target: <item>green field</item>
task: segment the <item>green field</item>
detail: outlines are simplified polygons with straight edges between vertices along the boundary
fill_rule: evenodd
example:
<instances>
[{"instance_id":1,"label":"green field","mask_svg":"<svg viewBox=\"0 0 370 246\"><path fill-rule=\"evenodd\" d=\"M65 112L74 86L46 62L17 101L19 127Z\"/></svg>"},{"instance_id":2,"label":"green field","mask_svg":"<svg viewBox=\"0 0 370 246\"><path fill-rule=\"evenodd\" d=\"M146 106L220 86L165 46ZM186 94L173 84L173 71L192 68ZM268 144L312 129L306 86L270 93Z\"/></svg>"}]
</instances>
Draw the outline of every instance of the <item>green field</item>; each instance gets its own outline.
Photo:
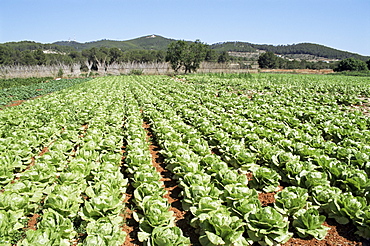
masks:
<instances>
[{"instance_id":1,"label":"green field","mask_svg":"<svg viewBox=\"0 0 370 246\"><path fill-rule=\"evenodd\" d=\"M323 223L330 220L339 225L345 225L356 234L355 243L370 239L370 120L369 116L370 96L370 78L345 76L262 74L204 74L180 76L173 78L166 76L112 76L77 82L36 99L26 101L15 107L7 107L0 111L0 245L124 245L234 245L278 245L294 239L323 240L331 232ZM273 197L267 204L262 201L262 195Z\"/></svg>"}]
</instances>

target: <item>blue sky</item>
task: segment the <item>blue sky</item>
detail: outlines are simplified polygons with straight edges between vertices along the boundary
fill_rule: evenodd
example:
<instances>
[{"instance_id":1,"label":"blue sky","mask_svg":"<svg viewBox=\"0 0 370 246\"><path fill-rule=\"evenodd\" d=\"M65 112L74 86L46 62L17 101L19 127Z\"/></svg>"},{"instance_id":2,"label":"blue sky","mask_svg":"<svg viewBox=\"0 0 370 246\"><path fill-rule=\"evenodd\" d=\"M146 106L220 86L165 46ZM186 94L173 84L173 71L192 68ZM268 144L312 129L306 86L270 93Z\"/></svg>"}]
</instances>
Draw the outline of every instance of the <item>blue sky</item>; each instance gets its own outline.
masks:
<instances>
[{"instance_id":1,"label":"blue sky","mask_svg":"<svg viewBox=\"0 0 370 246\"><path fill-rule=\"evenodd\" d=\"M103 39L126 40L150 34L156 34L175 39L194 40L198 39L209 44L226 41L242 41L260 44L269 44L280 45L307 42L316 43L343 50L370 56L370 0L239 0L132 0L128 1L122 0L0 0L0 43L25 40L47 43L63 40L74 39L79 42L95 41Z\"/></svg>"}]
</instances>

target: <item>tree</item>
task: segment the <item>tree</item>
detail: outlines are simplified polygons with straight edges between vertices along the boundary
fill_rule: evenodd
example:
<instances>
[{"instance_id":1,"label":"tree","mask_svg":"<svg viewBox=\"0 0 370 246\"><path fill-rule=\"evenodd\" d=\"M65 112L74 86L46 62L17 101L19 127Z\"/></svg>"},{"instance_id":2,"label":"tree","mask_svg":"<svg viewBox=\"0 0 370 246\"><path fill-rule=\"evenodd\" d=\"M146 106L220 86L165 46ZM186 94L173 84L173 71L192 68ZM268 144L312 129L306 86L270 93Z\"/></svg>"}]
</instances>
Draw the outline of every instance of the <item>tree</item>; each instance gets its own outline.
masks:
<instances>
[{"instance_id":1,"label":"tree","mask_svg":"<svg viewBox=\"0 0 370 246\"><path fill-rule=\"evenodd\" d=\"M0 46L0 65L11 65L12 63L12 50L9 48L5 46Z\"/></svg>"},{"instance_id":2,"label":"tree","mask_svg":"<svg viewBox=\"0 0 370 246\"><path fill-rule=\"evenodd\" d=\"M228 52L224 51L221 53L220 54L217 61L219 62L217 63L225 63L229 61L230 59L230 54L229 56Z\"/></svg>"},{"instance_id":3,"label":"tree","mask_svg":"<svg viewBox=\"0 0 370 246\"><path fill-rule=\"evenodd\" d=\"M115 62L119 62L123 55L123 53L120 49L113 47L114 48L110 48L109 52L110 58L110 64L114 63Z\"/></svg>"},{"instance_id":4,"label":"tree","mask_svg":"<svg viewBox=\"0 0 370 246\"><path fill-rule=\"evenodd\" d=\"M35 50L33 55L34 57L37 61L37 65L45 65L46 63L46 57L44 53L41 49L37 49L36 52Z\"/></svg>"},{"instance_id":5,"label":"tree","mask_svg":"<svg viewBox=\"0 0 370 246\"><path fill-rule=\"evenodd\" d=\"M156 52L156 57L155 55L156 59L155 62L164 62L166 57L166 55L165 51L160 51L162 50Z\"/></svg>"},{"instance_id":6,"label":"tree","mask_svg":"<svg viewBox=\"0 0 370 246\"><path fill-rule=\"evenodd\" d=\"M370 59L366 62L367 64L369 71L370 69Z\"/></svg>"},{"instance_id":7,"label":"tree","mask_svg":"<svg viewBox=\"0 0 370 246\"><path fill-rule=\"evenodd\" d=\"M270 51L263 53L259 56L258 63L261 69L262 68L268 68L272 69L274 68L278 68L279 65L278 58L273 52L268 52Z\"/></svg>"},{"instance_id":8,"label":"tree","mask_svg":"<svg viewBox=\"0 0 370 246\"><path fill-rule=\"evenodd\" d=\"M34 57L32 52L28 50L22 52L21 64L24 65L37 65L37 61Z\"/></svg>"},{"instance_id":9,"label":"tree","mask_svg":"<svg viewBox=\"0 0 370 246\"><path fill-rule=\"evenodd\" d=\"M185 69L185 73L190 72L194 72L200 67L200 63L205 60L206 55L207 51L207 45L204 44L197 40L194 42L188 42L181 40L170 43L168 46L166 57L166 61L170 63L173 70L177 72L181 69Z\"/></svg>"},{"instance_id":10,"label":"tree","mask_svg":"<svg viewBox=\"0 0 370 246\"><path fill-rule=\"evenodd\" d=\"M23 55L21 51L17 50L14 50L13 48L12 55L12 64L18 65L22 64L22 57Z\"/></svg>"},{"instance_id":11,"label":"tree","mask_svg":"<svg viewBox=\"0 0 370 246\"><path fill-rule=\"evenodd\" d=\"M367 65L364 61L358 60L354 58L346 58L348 59L344 59L339 62L337 67L333 70L337 72L346 71L359 71L368 70L368 66Z\"/></svg>"},{"instance_id":12,"label":"tree","mask_svg":"<svg viewBox=\"0 0 370 246\"><path fill-rule=\"evenodd\" d=\"M87 63L86 65L91 67L91 70L97 71L100 69L104 69L108 61L109 63L109 49L105 47L100 47L99 49L95 47L92 48L87 50L83 50L82 53L83 56L87 58Z\"/></svg>"},{"instance_id":13,"label":"tree","mask_svg":"<svg viewBox=\"0 0 370 246\"><path fill-rule=\"evenodd\" d=\"M171 42L168 46L166 57L166 61L171 63L171 67L176 73L182 66L182 61L184 54L183 56L184 51L187 47L187 43L185 41L181 40L175 42Z\"/></svg>"},{"instance_id":14,"label":"tree","mask_svg":"<svg viewBox=\"0 0 370 246\"><path fill-rule=\"evenodd\" d=\"M216 62L218 58L218 56L217 52L213 49L207 49L205 59L205 61L210 62Z\"/></svg>"},{"instance_id":15,"label":"tree","mask_svg":"<svg viewBox=\"0 0 370 246\"><path fill-rule=\"evenodd\" d=\"M72 60L74 63L83 64L84 64L85 60L85 58L83 57L81 52L73 51L68 54L68 55Z\"/></svg>"}]
</instances>

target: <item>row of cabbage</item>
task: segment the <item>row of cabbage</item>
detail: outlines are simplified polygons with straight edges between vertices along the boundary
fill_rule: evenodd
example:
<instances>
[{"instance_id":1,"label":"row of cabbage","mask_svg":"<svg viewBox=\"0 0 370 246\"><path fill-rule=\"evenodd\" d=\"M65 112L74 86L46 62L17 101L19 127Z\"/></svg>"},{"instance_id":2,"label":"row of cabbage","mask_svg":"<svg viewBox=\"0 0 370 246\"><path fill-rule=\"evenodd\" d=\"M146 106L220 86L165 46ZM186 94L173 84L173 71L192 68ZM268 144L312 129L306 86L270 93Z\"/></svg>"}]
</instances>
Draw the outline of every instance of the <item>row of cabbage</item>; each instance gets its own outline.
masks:
<instances>
[{"instance_id":1,"label":"row of cabbage","mask_svg":"<svg viewBox=\"0 0 370 246\"><path fill-rule=\"evenodd\" d=\"M151 123L157 138L163 149L168 162L168 167L179 179L179 183L183 190L183 208L192 212L195 217L191 223L199 231L201 245L249 245L256 241L262 244L276 244L286 242L293 234L288 232L289 224L286 210L284 206L285 196L300 193L304 193L304 189L298 187L287 190L281 193L282 197L278 201L276 209L269 207L262 207L259 201L256 189L247 187L248 181L245 175L241 175L235 170L229 168L227 164L218 157L211 154L211 150L199 132L185 123L167 103L149 95L144 86L138 90L137 94L141 95L146 114ZM320 239L324 238L328 229L321 224L326 218L319 215L315 208L307 206L308 196L302 196L300 200L300 207L291 208L290 213L294 214L294 227L303 238L312 235ZM172 98L169 94L165 98Z\"/></svg>"},{"instance_id":2,"label":"row of cabbage","mask_svg":"<svg viewBox=\"0 0 370 246\"><path fill-rule=\"evenodd\" d=\"M196 228L202 245L248 245L254 243L273 245L286 242L294 233L301 237L324 238L328 229L322 225L326 216L334 218L340 223L353 223L362 237L369 238L369 119L358 112L352 112L343 107L350 100L365 96L366 88L354 83L353 87L315 81L318 85L308 83L302 84L294 77L251 77L227 80L210 77L189 77L186 81L154 76L100 78L19 106L1 111L1 165L0 222L3 244L35 245L43 242L47 245L117 245L122 244L126 235L121 229L124 194L128 180L123 177L122 172L126 174L134 188L134 201L138 209L133 216L139 223L138 239L146 245L189 245L189 241L175 225L165 194L161 177L152 166L145 132L142 127L143 120L149 121L156 138L163 150L169 170L174 173L183 192L183 208L193 214L192 226ZM258 193L275 191L282 184L287 187L276 195L276 201L272 206L262 207L258 199ZM36 231L23 229L29 218L36 213L40 215ZM126 145L124 166L120 167L122 155L120 147ZM249 182L245 173L253 173L253 179ZM41 156L37 156L46 146L49 151ZM345 97L344 93L349 94L344 104L338 98Z\"/></svg>"},{"instance_id":3,"label":"row of cabbage","mask_svg":"<svg viewBox=\"0 0 370 246\"><path fill-rule=\"evenodd\" d=\"M255 152L259 149L263 149L264 160L257 160L263 164L267 162L278 166L280 159L273 156L273 154L280 151L283 159L288 154L291 158L299 161L320 166L327 174L332 185L341 187L344 191L350 192L358 196L368 196L369 154L369 147L370 135L368 130L370 125L369 118L357 112L342 111L336 106L326 107L306 100L305 104L310 106L305 106L312 115L312 119L308 121L306 117L300 118L301 114L305 115L307 111L302 105L296 104L289 106L279 104L278 100L272 97L258 98L255 103L253 99L248 99L246 104L242 99L241 103L245 105L243 109L232 113L219 111L220 104L225 110L230 109L227 102L216 105L212 101L208 102L208 108L203 108L197 112L209 117L234 139L244 141L247 145L252 146L251 150ZM258 107L259 115L256 119L251 111L254 107ZM260 105L266 103L266 99L275 101L273 106ZM301 182L297 179L289 181L297 183ZM317 107L314 111L311 106ZM270 152L270 156L264 156ZM310 168L316 169L315 165ZM194 104L194 108L199 108Z\"/></svg>"},{"instance_id":4,"label":"row of cabbage","mask_svg":"<svg viewBox=\"0 0 370 246\"><path fill-rule=\"evenodd\" d=\"M122 175L120 166L122 157L121 149L122 143L122 128L124 113L122 102L122 92L110 93L111 86L100 84L99 79L76 86L69 90L64 90L37 100L26 102L20 106L1 111L1 140L2 152L0 158L1 162L0 225L0 245L122 245L127 234L122 231L123 218L121 214L123 209L127 180ZM37 219L36 224L30 229L30 218ZM47 147L47 153L40 154Z\"/></svg>"},{"instance_id":5,"label":"row of cabbage","mask_svg":"<svg viewBox=\"0 0 370 246\"><path fill-rule=\"evenodd\" d=\"M322 109L327 108L327 114L324 122L328 125L328 121L339 124L352 123L349 127L353 130L342 136L343 141L325 138L326 133L316 121L304 119L302 130L296 121L301 113L307 113L307 109L298 104L299 110L287 106L285 113L278 100L282 95L285 102L289 98L295 99L291 94L285 98L282 94L272 100L277 103L278 109L273 105L261 105L269 110L260 109L261 101L266 104L266 99L271 100L273 94L263 94L255 95L255 99L237 96L233 93L215 94L214 88L217 84L210 84L198 83L194 85L170 81L155 81L146 85L148 87L155 86L161 90L155 95L185 119L186 123L195 126L212 148L217 148L221 153L222 160L242 171L252 171L254 179L250 182L250 186L266 192L272 191L282 180L284 184L295 186L277 194L277 197L290 198L289 204L283 204L277 200L276 205L287 209L290 215L303 206L308 206L308 201L319 207L319 211L343 224L354 223L358 229L357 233L366 238L369 238L369 181L368 177L369 163L369 150L368 146L369 138L369 119L356 112L351 112L335 107L328 108L324 105L316 104L304 97L310 114L313 107L317 107L316 115L320 115ZM290 125L289 121L285 121L287 115L291 116L296 125ZM268 114L254 118L250 108L256 107L254 114ZM200 148L207 149L203 141ZM316 213L311 208L310 213ZM310 92L307 97L312 97ZM343 122L338 122L341 117ZM291 113L299 115L289 115Z\"/></svg>"},{"instance_id":6,"label":"row of cabbage","mask_svg":"<svg viewBox=\"0 0 370 246\"><path fill-rule=\"evenodd\" d=\"M132 215L139 224L138 240L146 245L161 246L165 245L172 246L183 246L190 245L189 238L184 237L180 228L175 225L175 218L172 210L170 212L170 205L165 197L166 190L164 188L164 183L160 174L152 164L152 157L149 150L149 140L143 126L143 116L140 108L130 89L125 95L124 100L126 115L124 129L125 149L124 169L134 189L133 196L133 200L136 208ZM129 80L124 81L129 83Z\"/></svg>"}]
</instances>

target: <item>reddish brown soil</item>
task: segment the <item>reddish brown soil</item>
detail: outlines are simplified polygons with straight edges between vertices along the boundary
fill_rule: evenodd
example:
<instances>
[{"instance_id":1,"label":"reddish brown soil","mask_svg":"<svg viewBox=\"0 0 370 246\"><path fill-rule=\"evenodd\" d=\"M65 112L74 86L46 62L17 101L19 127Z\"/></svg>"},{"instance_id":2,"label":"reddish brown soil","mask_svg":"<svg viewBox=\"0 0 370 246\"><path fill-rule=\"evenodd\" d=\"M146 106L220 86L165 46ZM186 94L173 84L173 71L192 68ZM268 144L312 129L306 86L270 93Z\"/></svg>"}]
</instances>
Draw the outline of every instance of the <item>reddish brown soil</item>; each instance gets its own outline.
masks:
<instances>
[{"instance_id":1,"label":"reddish brown soil","mask_svg":"<svg viewBox=\"0 0 370 246\"><path fill-rule=\"evenodd\" d=\"M15 100L17 101L13 101L3 107L11 107L20 105L25 101L23 100Z\"/></svg>"},{"instance_id":2,"label":"reddish brown soil","mask_svg":"<svg viewBox=\"0 0 370 246\"><path fill-rule=\"evenodd\" d=\"M37 229L36 225L37 223L37 219L41 216L38 214L34 214L33 216L29 218L28 222L27 227L26 229L35 230Z\"/></svg>"},{"instance_id":3,"label":"reddish brown soil","mask_svg":"<svg viewBox=\"0 0 370 246\"><path fill-rule=\"evenodd\" d=\"M276 192L283 190L284 187L280 186L279 186L277 191L275 192L267 193L260 193L258 194L260 202L261 202L262 206L272 206L275 201L274 195L275 197ZM248 178L249 180L253 178L254 177L250 174L252 173L247 173Z\"/></svg>"},{"instance_id":4,"label":"reddish brown soil","mask_svg":"<svg viewBox=\"0 0 370 246\"><path fill-rule=\"evenodd\" d=\"M248 181L251 181L253 179L253 175L252 172L250 172L246 173L246 174Z\"/></svg>"},{"instance_id":5,"label":"reddish brown soil","mask_svg":"<svg viewBox=\"0 0 370 246\"><path fill-rule=\"evenodd\" d=\"M348 107L350 111L358 111L362 112L365 116L370 116L370 103L364 103L360 105L352 105L349 107ZM368 98L367 99L369 102L370 100L369 98Z\"/></svg>"},{"instance_id":6,"label":"reddish brown soil","mask_svg":"<svg viewBox=\"0 0 370 246\"><path fill-rule=\"evenodd\" d=\"M275 193L260 193L258 194L259 198L260 202L261 202L262 206L267 206L271 205L275 202L275 198L274 197Z\"/></svg>"},{"instance_id":7,"label":"reddish brown soil","mask_svg":"<svg viewBox=\"0 0 370 246\"><path fill-rule=\"evenodd\" d=\"M313 69L261 69L260 72L263 73L286 73L303 74L324 74L333 73L333 70L331 69L321 69L317 70Z\"/></svg>"},{"instance_id":8,"label":"reddish brown soil","mask_svg":"<svg viewBox=\"0 0 370 246\"><path fill-rule=\"evenodd\" d=\"M33 166L35 165L35 157L31 157L31 161L29 165L24 169L25 170L23 171L28 170ZM43 155L47 152L49 151L48 147L44 147L38 155L38 156L42 156ZM14 180L11 181L11 183L15 183L16 181L20 179L20 177L15 177ZM5 190L1 190L2 193Z\"/></svg>"},{"instance_id":9,"label":"reddish brown soil","mask_svg":"<svg viewBox=\"0 0 370 246\"><path fill-rule=\"evenodd\" d=\"M121 215L124 219L124 224L122 228L122 230L126 232L127 234L124 244L121 246L134 246L141 245L143 244L139 242L137 238L137 232L139 231L139 227L138 222L137 222L133 219L132 215L134 211L129 208L131 208L135 207L135 205L133 201L133 195L134 189L130 183L126 190L124 204L125 202L126 206L125 210ZM122 155L122 159L121 162L122 168L125 161L125 157L124 153L126 152L126 144L125 142L121 148ZM122 171L125 175L126 174L123 169Z\"/></svg>"},{"instance_id":10,"label":"reddish brown soil","mask_svg":"<svg viewBox=\"0 0 370 246\"><path fill-rule=\"evenodd\" d=\"M170 178L171 174L163 167L165 166L163 157L159 152L160 148L154 141L150 145L150 149L153 159L153 165L162 176L162 181L166 182L164 187L168 192L165 196L171 205L170 210L174 212L177 226L181 228L185 236L190 237L193 246L200 245L198 238L199 236L190 225L191 215L189 212L183 211L182 208L179 195L181 191L177 186L176 182ZM314 238L306 239L301 239L297 237L293 237L286 243L282 246L296 246L300 245L309 246L343 246L347 245L364 246L370 246L370 240L365 240L357 237L354 233L357 229L352 225L340 225L330 218L323 224L331 228L324 240L320 241ZM132 215L133 211L128 208L133 205L132 199L133 189L130 185L127 189L125 202L128 206L122 215L126 222L122 229L124 231L128 233L126 240L122 246L132 246L143 245L137 239L138 223L133 220ZM263 206L271 206L275 201L274 195L277 193L260 193L259 198ZM37 221L40 216L39 214L35 214L29 218L26 229L35 230L37 229ZM5 106L6 107L18 106L24 102L24 100L18 100L12 102ZM144 122L143 126L148 132L148 138L153 137L152 133L150 131L150 125ZM41 156L48 151L48 147L44 147L38 156ZM364 114L368 115L369 109L368 105L362 106L365 110ZM212 154L220 154L217 149L213 149ZM252 178L253 174L247 174L248 179ZM34 164L34 157L31 163L28 168ZM125 146L122 146L122 153L124 153ZM87 125L83 125L85 131L86 133ZM124 155L122 158L122 162L124 162ZM327 73L327 71L322 71L322 73Z\"/></svg>"},{"instance_id":11,"label":"reddish brown soil","mask_svg":"<svg viewBox=\"0 0 370 246\"><path fill-rule=\"evenodd\" d=\"M199 240L199 234L195 233L195 229L190 225L190 221L192 216L190 212L182 210L181 197L181 190L178 186L176 180L172 179L172 173L165 169L166 164L165 164L163 155L161 155L160 150L161 150L158 144L155 140L155 138L150 128L150 126L147 122L143 122L143 127L147 132L147 138L150 144L149 148L152 158L152 163L158 173L159 171L162 177L161 181L164 181L164 189L168 192L163 196L168 199L169 204L171 205L169 210L174 212L175 220L176 225L183 231L184 236L189 237L192 245L200 245Z\"/></svg>"},{"instance_id":12,"label":"reddish brown soil","mask_svg":"<svg viewBox=\"0 0 370 246\"><path fill-rule=\"evenodd\" d=\"M44 147L39 154L39 156L41 156L48 152L49 150L49 148L48 147Z\"/></svg>"},{"instance_id":13,"label":"reddish brown soil","mask_svg":"<svg viewBox=\"0 0 370 246\"><path fill-rule=\"evenodd\" d=\"M327 219L324 223L324 225L330 227L330 228L325 239L320 241L314 238L302 239L298 238L295 234L288 242L282 245L285 246L296 246L300 245L309 246L341 246L348 245L369 246L370 244L369 240L364 240L357 237L355 235L356 228L352 225L341 225L337 223L332 219ZM274 195L277 193L273 192L271 193L259 193L259 199L263 207L264 206L271 206L275 201ZM280 186L280 190L284 189Z\"/></svg>"},{"instance_id":14,"label":"reddish brown soil","mask_svg":"<svg viewBox=\"0 0 370 246\"><path fill-rule=\"evenodd\" d=\"M131 205L132 205L133 202L131 198L133 196L130 194L126 194L126 204L127 206L124 212L121 216L123 216L125 222L122 228L122 230L126 232L127 234L126 239L123 245L121 246L132 246L143 245L137 239L137 233L139 230L139 226L137 222L133 219L132 215L133 211L127 207ZM132 191L129 192L133 192L133 188L132 187Z\"/></svg>"},{"instance_id":15,"label":"reddish brown soil","mask_svg":"<svg viewBox=\"0 0 370 246\"><path fill-rule=\"evenodd\" d=\"M326 226L330 227L330 228L325 239L320 241L316 239L312 238L307 240L298 238L292 238L286 243L282 246L294 246L298 245L319 246L338 246L351 245L366 246L370 245L369 241L362 240L356 237L354 233L355 233L356 229L353 225L340 225L333 220L329 219L323 224Z\"/></svg>"},{"instance_id":16,"label":"reddish brown soil","mask_svg":"<svg viewBox=\"0 0 370 246\"><path fill-rule=\"evenodd\" d=\"M12 101L2 107L11 107L20 105L24 102L28 100L15 100L16 101ZM32 99L34 99L39 98L45 96L43 95L39 95L41 96L32 97L34 98L29 98L29 100ZM35 89L38 91L44 90L42 89ZM9 96L10 98L14 96ZM1 111L3 109L1 108L0 108ZM47 93L50 94L52 93ZM46 93L45 95L47 95Z\"/></svg>"},{"instance_id":17,"label":"reddish brown soil","mask_svg":"<svg viewBox=\"0 0 370 246\"><path fill-rule=\"evenodd\" d=\"M38 155L38 156L42 156L43 155L49 151L49 148L48 147L44 147L40 152ZM35 157L32 157L31 160L30 164L24 169L26 170L31 169L29 168L35 164Z\"/></svg>"}]
</instances>

